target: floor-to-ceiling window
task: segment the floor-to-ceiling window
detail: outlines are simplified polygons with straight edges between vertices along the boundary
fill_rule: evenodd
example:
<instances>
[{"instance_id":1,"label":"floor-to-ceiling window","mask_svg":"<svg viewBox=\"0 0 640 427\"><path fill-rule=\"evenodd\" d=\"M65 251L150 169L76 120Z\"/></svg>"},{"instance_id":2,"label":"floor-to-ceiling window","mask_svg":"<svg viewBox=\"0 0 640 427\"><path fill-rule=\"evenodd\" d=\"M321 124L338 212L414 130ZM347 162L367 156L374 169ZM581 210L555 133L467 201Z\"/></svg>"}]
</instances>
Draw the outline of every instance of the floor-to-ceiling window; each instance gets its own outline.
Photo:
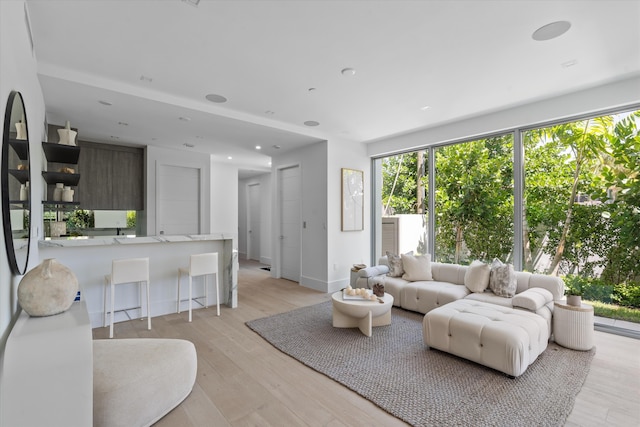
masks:
<instances>
[{"instance_id":1,"label":"floor-to-ceiling window","mask_svg":"<svg viewBox=\"0 0 640 427\"><path fill-rule=\"evenodd\" d=\"M463 264L468 264L474 260L489 262L494 258L498 258L505 262L512 262L513 232L513 134L492 137L435 148L435 261Z\"/></svg>"},{"instance_id":2,"label":"floor-to-ceiling window","mask_svg":"<svg viewBox=\"0 0 640 427\"><path fill-rule=\"evenodd\" d=\"M625 307L640 308L640 137L637 132L640 125L640 111L636 111L588 118L522 132L524 151L523 267L527 270L562 276L570 292L581 294L584 300L597 305L596 313L618 315L625 311Z\"/></svg>"},{"instance_id":3,"label":"floor-to-ceiling window","mask_svg":"<svg viewBox=\"0 0 640 427\"><path fill-rule=\"evenodd\" d=\"M381 231L381 252L377 255L383 255L388 251L397 254L411 252L418 254L428 254L428 214L427 207L428 161L424 150L411 152L399 154L381 159L382 187L382 215L380 227Z\"/></svg>"},{"instance_id":4,"label":"floor-to-ceiling window","mask_svg":"<svg viewBox=\"0 0 640 427\"><path fill-rule=\"evenodd\" d=\"M490 262L494 257L513 264L519 269L562 276L571 291L583 293L583 299L596 304L596 315L621 318L640 323L640 111L624 111L539 127L523 128L474 140L428 146L418 151L376 159L374 170L381 171L378 200L381 205L375 209L378 215L376 256L384 255L386 251L430 253L436 261L467 264L476 259Z\"/></svg>"}]
</instances>

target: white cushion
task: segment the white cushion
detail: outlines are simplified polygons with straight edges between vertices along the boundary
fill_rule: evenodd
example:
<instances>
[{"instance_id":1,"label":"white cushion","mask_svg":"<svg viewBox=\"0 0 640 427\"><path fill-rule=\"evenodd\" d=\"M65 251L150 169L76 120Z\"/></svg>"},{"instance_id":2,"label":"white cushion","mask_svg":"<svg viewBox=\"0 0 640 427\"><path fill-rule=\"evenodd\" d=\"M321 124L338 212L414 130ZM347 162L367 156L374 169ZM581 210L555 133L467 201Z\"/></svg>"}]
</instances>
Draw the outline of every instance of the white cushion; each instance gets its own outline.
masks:
<instances>
[{"instance_id":1,"label":"white cushion","mask_svg":"<svg viewBox=\"0 0 640 427\"><path fill-rule=\"evenodd\" d=\"M529 312L466 299L456 301L428 312L423 319L423 338L426 345L456 355L516 377L524 373L529 365L547 348L549 337L548 328L544 317Z\"/></svg>"},{"instance_id":2,"label":"white cushion","mask_svg":"<svg viewBox=\"0 0 640 427\"><path fill-rule=\"evenodd\" d=\"M480 261L477 260L472 262L465 273L464 282L465 286L472 292L484 292L487 287L488 287L491 270L490 266Z\"/></svg>"},{"instance_id":3,"label":"white cushion","mask_svg":"<svg viewBox=\"0 0 640 427\"><path fill-rule=\"evenodd\" d=\"M94 426L150 426L169 412L189 395L195 383L197 368L197 357L195 347L190 341L178 339L110 339L93 341L94 370L93 387L94 406L93 410Z\"/></svg>"},{"instance_id":4,"label":"white cushion","mask_svg":"<svg viewBox=\"0 0 640 427\"><path fill-rule=\"evenodd\" d=\"M512 300L512 306L523 308L535 312L545 305L553 300L553 294L548 290L541 288L531 288L523 292L514 296Z\"/></svg>"},{"instance_id":5,"label":"white cushion","mask_svg":"<svg viewBox=\"0 0 640 427\"><path fill-rule=\"evenodd\" d=\"M517 286L517 278L512 264L504 264L497 258L492 261L489 287L494 293L499 296L510 298L515 295Z\"/></svg>"},{"instance_id":6,"label":"white cushion","mask_svg":"<svg viewBox=\"0 0 640 427\"><path fill-rule=\"evenodd\" d=\"M401 255L404 272L401 278L411 281L429 281L433 280L431 272L431 263L429 254L416 256L405 254Z\"/></svg>"}]
</instances>

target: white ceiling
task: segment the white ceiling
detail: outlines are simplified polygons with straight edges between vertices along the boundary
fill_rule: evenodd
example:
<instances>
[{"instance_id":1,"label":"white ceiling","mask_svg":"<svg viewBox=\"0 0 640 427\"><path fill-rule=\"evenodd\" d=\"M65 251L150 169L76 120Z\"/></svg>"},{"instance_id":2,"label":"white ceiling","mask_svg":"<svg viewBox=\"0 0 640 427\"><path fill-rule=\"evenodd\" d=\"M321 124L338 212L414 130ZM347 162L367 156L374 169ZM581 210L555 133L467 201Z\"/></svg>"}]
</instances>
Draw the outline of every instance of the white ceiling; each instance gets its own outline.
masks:
<instances>
[{"instance_id":1,"label":"white ceiling","mask_svg":"<svg viewBox=\"0 0 640 427\"><path fill-rule=\"evenodd\" d=\"M83 140L148 145L209 153L221 161L235 162L241 169L268 170L270 155L330 138L368 142L630 77L640 73L640 0L549 0L527 1L514 0L336 1L225 1L201 0L197 7L181 0L27 0L35 49L49 123L62 125L69 119ZM532 40L533 30L560 19L572 22L570 31L555 39L541 42ZM223 95L229 101L215 105L204 98L211 93ZM354 76L342 76L341 70L348 67L357 70ZM321 125L309 128L302 123L315 120Z\"/></svg>"}]
</instances>

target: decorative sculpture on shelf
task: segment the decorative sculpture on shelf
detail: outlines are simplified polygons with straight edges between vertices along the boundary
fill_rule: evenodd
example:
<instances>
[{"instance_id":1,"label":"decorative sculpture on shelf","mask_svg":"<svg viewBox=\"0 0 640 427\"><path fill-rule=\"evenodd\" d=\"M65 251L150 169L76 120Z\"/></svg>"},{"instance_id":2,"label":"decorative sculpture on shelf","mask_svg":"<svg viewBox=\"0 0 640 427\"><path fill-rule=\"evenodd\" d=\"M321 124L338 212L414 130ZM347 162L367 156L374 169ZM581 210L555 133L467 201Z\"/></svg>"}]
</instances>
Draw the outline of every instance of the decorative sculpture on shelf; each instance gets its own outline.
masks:
<instances>
[{"instance_id":1,"label":"decorative sculpture on shelf","mask_svg":"<svg viewBox=\"0 0 640 427\"><path fill-rule=\"evenodd\" d=\"M59 143L65 145L69 145L76 146L76 140L77 132L71 129L69 121L66 121L66 125L64 129L59 129L57 130L59 137Z\"/></svg>"}]
</instances>

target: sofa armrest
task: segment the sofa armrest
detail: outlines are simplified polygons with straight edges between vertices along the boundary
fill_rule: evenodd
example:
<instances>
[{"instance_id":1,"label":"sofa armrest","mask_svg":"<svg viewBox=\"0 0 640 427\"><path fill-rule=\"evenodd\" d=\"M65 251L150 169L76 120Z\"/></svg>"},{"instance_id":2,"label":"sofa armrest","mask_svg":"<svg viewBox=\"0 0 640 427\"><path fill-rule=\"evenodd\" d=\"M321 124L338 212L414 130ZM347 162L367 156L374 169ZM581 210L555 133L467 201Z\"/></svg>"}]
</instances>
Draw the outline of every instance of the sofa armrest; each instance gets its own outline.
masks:
<instances>
[{"instance_id":1,"label":"sofa armrest","mask_svg":"<svg viewBox=\"0 0 640 427\"><path fill-rule=\"evenodd\" d=\"M530 288L516 295L512 299L512 306L526 309L535 312L553 300L553 295L549 290L542 288Z\"/></svg>"},{"instance_id":2,"label":"sofa armrest","mask_svg":"<svg viewBox=\"0 0 640 427\"><path fill-rule=\"evenodd\" d=\"M360 277L368 278L382 275L387 274L389 270L388 266L384 265L377 265L375 266L369 267L359 270L358 275Z\"/></svg>"}]
</instances>

